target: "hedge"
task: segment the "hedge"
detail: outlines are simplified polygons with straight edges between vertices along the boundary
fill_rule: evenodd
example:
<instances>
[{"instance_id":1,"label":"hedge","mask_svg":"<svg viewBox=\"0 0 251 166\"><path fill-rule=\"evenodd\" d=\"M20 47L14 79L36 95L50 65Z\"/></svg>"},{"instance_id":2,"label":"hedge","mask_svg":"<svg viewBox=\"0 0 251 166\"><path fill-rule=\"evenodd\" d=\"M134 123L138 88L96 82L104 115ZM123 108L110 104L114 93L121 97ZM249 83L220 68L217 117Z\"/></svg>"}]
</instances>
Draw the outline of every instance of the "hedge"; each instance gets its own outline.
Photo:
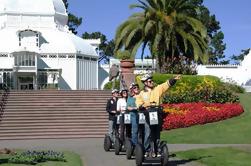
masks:
<instances>
[{"instance_id":1,"label":"hedge","mask_svg":"<svg viewBox=\"0 0 251 166\"><path fill-rule=\"evenodd\" d=\"M242 87L229 83L223 83L218 77L206 75L207 76L191 75L182 75L182 79L178 81L174 87L170 88L167 92L163 97L163 103L175 103L194 102L198 102L221 103L225 103L229 102L231 103L238 102L239 99L236 93L244 93L244 89ZM160 84L165 82L165 81L174 77L176 75L170 74L163 74L155 73L153 75L153 79L156 84ZM140 81L141 75L136 76L136 81L139 85L142 90L144 84ZM111 89L112 83L110 82L105 85L105 89ZM119 89L119 82L117 79L116 83L115 88Z\"/></svg>"},{"instance_id":2,"label":"hedge","mask_svg":"<svg viewBox=\"0 0 251 166\"><path fill-rule=\"evenodd\" d=\"M104 89L107 90L111 90L112 88L112 82L109 82L105 84ZM119 80L116 80L115 83L115 89L119 89L118 90L120 89L120 84Z\"/></svg>"},{"instance_id":3,"label":"hedge","mask_svg":"<svg viewBox=\"0 0 251 166\"><path fill-rule=\"evenodd\" d=\"M178 81L174 87L170 88L167 92L163 97L163 103L172 103L195 102L204 102L217 103L221 103L232 102L230 103L238 102L239 100L238 96L229 87L225 86L225 83L221 82L219 78L214 76L209 76L187 75L182 75L182 79ZM153 75L153 79L156 84L160 84L165 82L167 80L174 77L176 75L168 74L162 74L156 73L154 74ZM140 81L141 76L137 76L138 77L136 79L142 89L143 85Z\"/></svg>"}]
</instances>

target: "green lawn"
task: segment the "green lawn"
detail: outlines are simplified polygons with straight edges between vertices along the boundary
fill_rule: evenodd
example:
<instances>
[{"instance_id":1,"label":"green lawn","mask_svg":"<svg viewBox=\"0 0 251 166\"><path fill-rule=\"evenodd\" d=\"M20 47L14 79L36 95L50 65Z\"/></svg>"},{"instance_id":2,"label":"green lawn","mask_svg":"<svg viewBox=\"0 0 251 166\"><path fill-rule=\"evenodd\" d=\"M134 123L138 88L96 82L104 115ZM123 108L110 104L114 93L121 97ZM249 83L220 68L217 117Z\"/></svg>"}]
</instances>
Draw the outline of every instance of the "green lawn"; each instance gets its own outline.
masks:
<instances>
[{"instance_id":1,"label":"green lawn","mask_svg":"<svg viewBox=\"0 0 251 166\"><path fill-rule=\"evenodd\" d=\"M78 154L71 152L64 152L65 158L66 158L66 162L60 162L50 161L42 163L36 164L36 166L83 166L80 156ZM29 166L31 165L19 164L12 164L8 163L8 161L9 155L0 155L0 166Z\"/></svg>"},{"instance_id":2,"label":"green lawn","mask_svg":"<svg viewBox=\"0 0 251 166\"><path fill-rule=\"evenodd\" d=\"M202 149L179 152L176 153L177 157L189 162L190 161L194 161L210 166L250 166L251 160L251 152L243 150L231 148L227 147L228 148L216 148Z\"/></svg>"},{"instance_id":3,"label":"green lawn","mask_svg":"<svg viewBox=\"0 0 251 166\"><path fill-rule=\"evenodd\" d=\"M251 93L246 93L244 94L240 94L241 103L244 108L245 112L241 116L222 121L214 123L203 125L199 125L187 128L177 129L162 132L161 138L169 143L180 143L187 144L185 143L198 144L251 144Z\"/></svg>"}]
</instances>

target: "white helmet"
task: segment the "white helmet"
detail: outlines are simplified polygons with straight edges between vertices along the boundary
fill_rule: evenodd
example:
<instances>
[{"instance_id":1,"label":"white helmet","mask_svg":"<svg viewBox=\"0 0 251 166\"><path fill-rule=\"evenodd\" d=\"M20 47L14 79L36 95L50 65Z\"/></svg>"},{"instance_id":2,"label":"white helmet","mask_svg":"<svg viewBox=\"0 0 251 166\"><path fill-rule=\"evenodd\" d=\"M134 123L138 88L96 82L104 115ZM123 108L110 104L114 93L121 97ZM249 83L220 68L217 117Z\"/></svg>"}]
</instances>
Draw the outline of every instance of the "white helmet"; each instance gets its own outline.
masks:
<instances>
[{"instance_id":1,"label":"white helmet","mask_svg":"<svg viewBox=\"0 0 251 166\"><path fill-rule=\"evenodd\" d=\"M112 91L112 95L114 93L119 93L119 90L115 89L113 89Z\"/></svg>"},{"instance_id":2,"label":"white helmet","mask_svg":"<svg viewBox=\"0 0 251 166\"><path fill-rule=\"evenodd\" d=\"M134 83L131 83L129 88L130 90L136 86L140 87L139 86L138 84L133 82Z\"/></svg>"},{"instance_id":3,"label":"white helmet","mask_svg":"<svg viewBox=\"0 0 251 166\"><path fill-rule=\"evenodd\" d=\"M141 81L144 82L148 80L148 79L152 79L152 76L148 74L146 74L142 76Z\"/></svg>"}]
</instances>

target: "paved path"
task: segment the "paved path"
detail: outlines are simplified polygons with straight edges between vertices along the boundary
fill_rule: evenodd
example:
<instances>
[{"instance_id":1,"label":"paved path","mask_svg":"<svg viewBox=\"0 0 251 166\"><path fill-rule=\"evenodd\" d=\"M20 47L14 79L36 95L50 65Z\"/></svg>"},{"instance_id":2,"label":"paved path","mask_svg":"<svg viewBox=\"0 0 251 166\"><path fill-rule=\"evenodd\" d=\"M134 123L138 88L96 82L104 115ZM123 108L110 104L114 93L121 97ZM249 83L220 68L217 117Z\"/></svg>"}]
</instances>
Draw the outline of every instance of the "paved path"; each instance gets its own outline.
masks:
<instances>
[{"instance_id":1,"label":"paved path","mask_svg":"<svg viewBox=\"0 0 251 166\"><path fill-rule=\"evenodd\" d=\"M65 139L57 140L16 140L0 141L0 148L8 148L31 149L36 150L40 149L47 150L53 149L51 150L66 150L76 152L80 155L84 162L85 166L135 166L135 160L127 160L124 154L118 155L120 156L115 156L114 152L104 152L103 147L103 139ZM186 150L203 148L216 147L223 147L230 146L245 147L249 146L251 149L251 145L233 145L223 144L225 145L216 144L210 145L212 144L172 144L168 145L170 153L171 152ZM175 166L196 166L201 165L193 161L183 160L171 158L170 165ZM145 166L151 166L149 164L145 164ZM159 165L158 163L153 165Z\"/></svg>"}]
</instances>

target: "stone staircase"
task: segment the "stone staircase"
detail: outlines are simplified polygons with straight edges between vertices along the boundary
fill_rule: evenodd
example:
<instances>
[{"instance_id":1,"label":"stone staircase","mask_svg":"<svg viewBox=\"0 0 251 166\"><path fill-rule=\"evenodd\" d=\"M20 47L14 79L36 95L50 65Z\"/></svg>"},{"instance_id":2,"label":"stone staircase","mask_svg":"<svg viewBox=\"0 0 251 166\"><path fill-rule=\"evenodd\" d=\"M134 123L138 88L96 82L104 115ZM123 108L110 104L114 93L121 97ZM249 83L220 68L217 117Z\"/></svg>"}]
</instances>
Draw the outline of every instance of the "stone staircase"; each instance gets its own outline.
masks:
<instances>
[{"instance_id":1,"label":"stone staircase","mask_svg":"<svg viewBox=\"0 0 251 166\"><path fill-rule=\"evenodd\" d=\"M0 123L0 140L21 139L42 139L87 138L95 138L104 137L104 136L108 129L108 125L107 114L105 110L107 100L111 95L109 91L59 91L50 90L46 91L10 91Z\"/></svg>"}]
</instances>

